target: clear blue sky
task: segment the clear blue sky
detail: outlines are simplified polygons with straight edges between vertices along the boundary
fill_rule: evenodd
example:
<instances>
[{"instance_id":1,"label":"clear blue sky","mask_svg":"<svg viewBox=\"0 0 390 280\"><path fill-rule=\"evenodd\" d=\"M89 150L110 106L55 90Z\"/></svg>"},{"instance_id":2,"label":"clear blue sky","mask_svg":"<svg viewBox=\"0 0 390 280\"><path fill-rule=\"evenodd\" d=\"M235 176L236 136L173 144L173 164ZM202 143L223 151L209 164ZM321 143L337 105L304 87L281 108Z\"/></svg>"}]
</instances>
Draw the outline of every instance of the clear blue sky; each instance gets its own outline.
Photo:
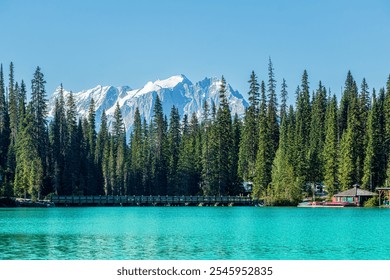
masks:
<instances>
[{"instance_id":1,"label":"clear blue sky","mask_svg":"<svg viewBox=\"0 0 390 280\"><path fill-rule=\"evenodd\" d=\"M371 88L384 86L390 70L390 1L271 1L245 0L233 1L187 0L89 1L67 0L37 1L0 0L0 60L7 74L9 62L14 61L17 80L26 79L28 87L37 64L41 67L47 81L47 91L50 95L61 81L66 89L78 91L99 85L128 85L134 88L140 87L150 80L163 79L173 75L182 73L195 83L207 76L220 76L224 74L228 82L245 95L248 90L248 81L251 70L255 70L260 79L267 79L268 56L272 58L279 87L282 78L286 78L291 98L300 80L303 70L307 68L312 89L317 86L319 79L334 92L339 94L349 68L359 85L364 76Z\"/></svg>"}]
</instances>

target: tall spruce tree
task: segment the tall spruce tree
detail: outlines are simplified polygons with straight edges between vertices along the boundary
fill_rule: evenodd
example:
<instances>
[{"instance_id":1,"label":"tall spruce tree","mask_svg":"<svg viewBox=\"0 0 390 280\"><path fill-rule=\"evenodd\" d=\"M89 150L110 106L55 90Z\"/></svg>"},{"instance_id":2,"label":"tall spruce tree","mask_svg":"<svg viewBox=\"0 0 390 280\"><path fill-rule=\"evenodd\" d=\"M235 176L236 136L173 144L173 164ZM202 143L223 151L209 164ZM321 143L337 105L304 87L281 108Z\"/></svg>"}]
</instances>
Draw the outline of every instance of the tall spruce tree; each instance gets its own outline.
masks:
<instances>
[{"instance_id":1,"label":"tall spruce tree","mask_svg":"<svg viewBox=\"0 0 390 280\"><path fill-rule=\"evenodd\" d=\"M269 139L271 138L270 133L269 126L268 128L269 123L267 120L267 103L265 91L265 86L264 81L261 84L261 96L259 118L259 141L257 154L256 159L256 174L254 179L253 194L254 198L260 198L267 199L267 190L268 186L271 181L271 175L273 155L273 142Z\"/></svg>"},{"instance_id":2,"label":"tall spruce tree","mask_svg":"<svg viewBox=\"0 0 390 280\"><path fill-rule=\"evenodd\" d=\"M0 66L0 195L4 195L8 196L12 195L12 188L7 180L8 179L7 164L8 159L7 159L9 143L10 139L9 124L9 119L7 103L5 92L3 68L2 63Z\"/></svg>"},{"instance_id":3,"label":"tall spruce tree","mask_svg":"<svg viewBox=\"0 0 390 280\"><path fill-rule=\"evenodd\" d=\"M367 141L364 165L364 174L362 182L362 188L374 191L375 188L384 184L385 180L385 163L386 165L384 138L385 129L384 124L384 106L385 96L384 89L381 89L378 98L376 98L374 90L373 94L373 104L369 115L367 129Z\"/></svg>"},{"instance_id":4,"label":"tall spruce tree","mask_svg":"<svg viewBox=\"0 0 390 280\"><path fill-rule=\"evenodd\" d=\"M179 194L179 184L178 171L179 151L181 138L180 131L180 118L178 109L174 105L171 110L168 134L168 172L167 174L168 178L167 193L170 195Z\"/></svg>"},{"instance_id":5,"label":"tall spruce tree","mask_svg":"<svg viewBox=\"0 0 390 280\"><path fill-rule=\"evenodd\" d=\"M31 101L32 111L34 115L34 120L35 124L34 129L33 138L35 141L38 153L41 163L43 169L43 173L46 178L47 174L46 165L47 147L48 143L47 142L47 103L45 86L46 82L39 66L35 69L34 77L31 82L32 83L31 88L32 89L31 96Z\"/></svg>"},{"instance_id":6,"label":"tall spruce tree","mask_svg":"<svg viewBox=\"0 0 390 280\"><path fill-rule=\"evenodd\" d=\"M231 162L232 162L230 174L231 178L231 187L229 191L230 196L231 195L238 195L242 190L241 185L242 187L242 180L239 174L238 167L239 157L240 143L242 127L241 121L240 121L238 116L237 113L234 116L232 127L232 137Z\"/></svg>"},{"instance_id":7,"label":"tall spruce tree","mask_svg":"<svg viewBox=\"0 0 390 280\"><path fill-rule=\"evenodd\" d=\"M153 186L152 185L152 166L153 162L152 149L151 141L152 137L151 132L152 128L148 126L145 118L144 117L142 127L143 139L144 139L142 148L143 166L142 164L143 173L142 171L143 176L143 180L142 181L144 190L142 191L147 195L149 195L155 192L152 190Z\"/></svg>"},{"instance_id":8,"label":"tall spruce tree","mask_svg":"<svg viewBox=\"0 0 390 280\"><path fill-rule=\"evenodd\" d=\"M43 169L42 164L34 138L33 138L35 126L35 121L31 102L28 107L26 116L24 120L20 137L17 138L16 149L16 163L14 187L15 196L29 198L30 196L33 200L40 199L43 185Z\"/></svg>"},{"instance_id":9,"label":"tall spruce tree","mask_svg":"<svg viewBox=\"0 0 390 280\"><path fill-rule=\"evenodd\" d=\"M335 94L330 101L327 106L325 121L325 137L324 148L322 154L322 160L324 164L324 183L327 189L328 196L331 197L338 191L338 178L337 174L338 166L337 158L338 154L338 137L337 114L337 102Z\"/></svg>"},{"instance_id":10,"label":"tall spruce tree","mask_svg":"<svg viewBox=\"0 0 390 280\"><path fill-rule=\"evenodd\" d=\"M386 186L389 186L390 182L390 76L389 74L386 85L386 89L384 105L384 109L385 129L385 138L384 142L386 161Z\"/></svg>"},{"instance_id":11,"label":"tall spruce tree","mask_svg":"<svg viewBox=\"0 0 390 280\"><path fill-rule=\"evenodd\" d=\"M210 116L209 107L206 100L203 107L203 114L202 133L203 137L202 146L202 180L201 185L202 191L204 195L208 195L212 194L213 189L211 187L214 183L216 175L216 168L217 166L215 154L217 152L216 143L216 135L215 131L214 118L210 120Z\"/></svg>"},{"instance_id":12,"label":"tall spruce tree","mask_svg":"<svg viewBox=\"0 0 390 280\"><path fill-rule=\"evenodd\" d=\"M276 82L274 78L274 71L272 62L269 57L268 74L268 95L267 114L267 118L270 140L272 144L271 157L272 162L279 143L279 124L277 114L278 107L276 91Z\"/></svg>"},{"instance_id":13,"label":"tall spruce tree","mask_svg":"<svg viewBox=\"0 0 390 280\"><path fill-rule=\"evenodd\" d=\"M144 137L142 129L142 125L140 113L138 107L137 107L134 114L134 121L133 130L130 143L131 147L131 171L132 193L136 195L143 194L143 160L144 160L143 155L143 145Z\"/></svg>"},{"instance_id":14,"label":"tall spruce tree","mask_svg":"<svg viewBox=\"0 0 390 280\"><path fill-rule=\"evenodd\" d=\"M27 91L26 86L23 80L21 82L20 89L18 93L18 102L17 100L18 108L18 116L19 126L20 126L24 119L24 118L26 111L26 105Z\"/></svg>"},{"instance_id":15,"label":"tall spruce tree","mask_svg":"<svg viewBox=\"0 0 390 280\"><path fill-rule=\"evenodd\" d=\"M106 144L108 141L108 134L107 119L104 109L101 116L101 120L100 129L98 133L96 142L95 159L95 163L97 175L96 174L97 178L96 177L98 189L96 194L105 194L105 178L103 172L103 167L104 153Z\"/></svg>"},{"instance_id":16,"label":"tall spruce tree","mask_svg":"<svg viewBox=\"0 0 390 280\"><path fill-rule=\"evenodd\" d=\"M73 96L73 92L70 92L67 98L66 105L66 124L67 138L65 151L65 163L64 172L66 175L64 181L64 189L62 190L62 194L79 194L80 191L79 186L79 175L80 159L80 139L81 135L80 135L77 123L77 119L76 106Z\"/></svg>"},{"instance_id":17,"label":"tall spruce tree","mask_svg":"<svg viewBox=\"0 0 390 280\"><path fill-rule=\"evenodd\" d=\"M50 134L50 138L52 165L52 178L53 190L55 194L62 193L65 188L65 178L68 174L64 174L65 168L65 159L67 151L67 147L68 137L67 133L66 112L63 90L62 84L61 83L59 94L59 98L56 98L54 110L54 119L51 124Z\"/></svg>"},{"instance_id":18,"label":"tall spruce tree","mask_svg":"<svg viewBox=\"0 0 390 280\"><path fill-rule=\"evenodd\" d=\"M308 75L305 69L302 78L301 86L297 96L296 114L295 143L295 168L294 172L302 188L305 189L306 185L309 181L308 166L309 166L307 158L309 138L310 133L311 113L311 107L309 90L309 86Z\"/></svg>"},{"instance_id":19,"label":"tall spruce tree","mask_svg":"<svg viewBox=\"0 0 390 280\"><path fill-rule=\"evenodd\" d=\"M282 118L287 116L287 100L288 96L287 85L286 80L283 78L281 86L281 98L280 115L280 120L284 119Z\"/></svg>"},{"instance_id":20,"label":"tall spruce tree","mask_svg":"<svg viewBox=\"0 0 390 280\"><path fill-rule=\"evenodd\" d=\"M228 194L232 187L232 183L230 179L230 173L232 164L231 160L232 138L233 140L232 126L231 113L227 99L226 94L226 80L222 75L221 82L219 93L219 98L220 102L219 107L217 111L216 121L217 131L218 150L216 155L218 159L218 185L214 187L216 187L216 194L221 195Z\"/></svg>"},{"instance_id":21,"label":"tall spruce tree","mask_svg":"<svg viewBox=\"0 0 390 280\"><path fill-rule=\"evenodd\" d=\"M112 181L113 195L119 195L117 194L123 195L127 193L126 188L126 160L127 156L126 141L125 129L123 119L120 108L118 102L114 113L114 117L112 125L113 129L112 130L113 141L110 153L111 171L112 172L111 176L113 177Z\"/></svg>"},{"instance_id":22,"label":"tall spruce tree","mask_svg":"<svg viewBox=\"0 0 390 280\"><path fill-rule=\"evenodd\" d=\"M180 190L181 194L191 195L195 195L199 193L199 185L201 177L201 162L202 158L201 154L200 129L197 117L195 113L193 113L187 130L185 127L186 120L184 120L183 125L183 130L182 139L180 147L180 152L178 162L178 171Z\"/></svg>"},{"instance_id":23,"label":"tall spruce tree","mask_svg":"<svg viewBox=\"0 0 390 280\"><path fill-rule=\"evenodd\" d=\"M309 138L308 159L308 178L309 182L313 183L317 183L322 182L323 178L323 168L322 153L324 145L325 137L325 115L327 103L326 96L326 91L320 80L319 86L313 98L311 116L311 122Z\"/></svg>"},{"instance_id":24,"label":"tall spruce tree","mask_svg":"<svg viewBox=\"0 0 390 280\"><path fill-rule=\"evenodd\" d=\"M163 110L161 102L159 96L157 95L153 111L152 134L152 140L153 162L152 168L153 180L153 185L152 194L163 195L167 194L167 163L166 152L167 136L166 125L164 119Z\"/></svg>"},{"instance_id":25,"label":"tall spruce tree","mask_svg":"<svg viewBox=\"0 0 390 280\"><path fill-rule=\"evenodd\" d=\"M341 136L347 128L348 122L348 112L350 111L350 107L353 99L356 98L358 90L356 84L356 83L350 71L348 71L346 80L345 82L344 91L340 102L339 115L338 120L339 118L339 138L341 138Z\"/></svg>"},{"instance_id":26,"label":"tall spruce tree","mask_svg":"<svg viewBox=\"0 0 390 280\"><path fill-rule=\"evenodd\" d=\"M339 187L341 191L347 190L347 189L351 188L354 183L354 175L353 152L353 135L352 126L348 126L347 129L343 134L340 143L340 147L338 165L338 169Z\"/></svg>"},{"instance_id":27,"label":"tall spruce tree","mask_svg":"<svg viewBox=\"0 0 390 280\"><path fill-rule=\"evenodd\" d=\"M95 164L95 160L96 140L97 139L95 117L96 117L95 108L95 103L93 98L91 98L90 104L88 112L88 126L87 131L85 136L87 149L86 151L87 159L86 166L87 164L86 193L88 195L102 193L101 185L98 185L98 178L97 169Z\"/></svg>"},{"instance_id":28,"label":"tall spruce tree","mask_svg":"<svg viewBox=\"0 0 390 280\"><path fill-rule=\"evenodd\" d=\"M259 110L258 106L259 100L259 85L254 71L253 70L249 80L250 86L250 91L248 92L249 98L249 106L245 112L244 122L242 134L242 138L240 142L240 146L238 167L240 176L246 181L253 181L255 174L256 154L258 149L259 129L258 122Z\"/></svg>"},{"instance_id":29,"label":"tall spruce tree","mask_svg":"<svg viewBox=\"0 0 390 280\"><path fill-rule=\"evenodd\" d=\"M14 146L16 142L18 128L19 124L18 117L18 93L19 89L17 83L15 83L14 76L14 66L12 62L10 63L9 82L9 88L8 86L9 94L9 104L8 106L10 122L10 142L12 146Z\"/></svg>"},{"instance_id":30,"label":"tall spruce tree","mask_svg":"<svg viewBox=\"0 0 390 280\"><path fill-rule=\"evenodd\" d=\"M268 189L269 193L269 203L273 205L293 205L299 202L301 197L301 190L295 177L292 165L289 160L288 156L288 123L287 114L282 117L280 129L281 130L278 149L275 156L272 167L272 187Z\"/></svg>"}]
</instances>

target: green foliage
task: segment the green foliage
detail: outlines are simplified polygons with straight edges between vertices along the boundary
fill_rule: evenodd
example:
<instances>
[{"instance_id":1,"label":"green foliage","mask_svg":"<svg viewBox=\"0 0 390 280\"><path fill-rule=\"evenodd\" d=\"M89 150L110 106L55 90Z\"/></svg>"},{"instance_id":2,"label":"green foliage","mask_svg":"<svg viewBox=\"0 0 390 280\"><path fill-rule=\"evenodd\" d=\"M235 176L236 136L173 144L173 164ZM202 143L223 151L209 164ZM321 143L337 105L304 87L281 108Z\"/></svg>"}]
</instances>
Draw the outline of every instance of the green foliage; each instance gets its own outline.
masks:
<instances>
[{"instance_id":1,"label":"green foliage","mask_svg":"<svg viewBox=\"0 0 390 280\"><path fill-rule=\"evenodd\" d=\"M338 178L337 174L338 166L337 158L338 154L337 113L337 104L336 97L334 96L328 104L326 111L325 124L325 139L324 148L322 152L322 159L324 163L324 168L323 173L324 179L324 183L327 188L328 196L331 197L337 192L338 186Z\"/></svg>"},{"instance_id":2,"label":"green foliage","mask_svg":"<svg viewBox=\"0 0 390 280\"><path fill-rule=\"evenodd\" d=\"M219 91L220 105L217 112L216 120L215 124L216 128L217 152L214 156L218 157L217 158L217 167L218 165L217 173L218 183L215 187L214 194L220 195L232 193L232 183L230 175L232 164L231 151L233 147L233 135L232 126L231 113L228 102L226 96L226 81L222 75L220 90Z\"/></svg>"},{"instance_id":3,"label":"green foliage","mask_svg":"<svg viewBox=\"0 0 390 280\"><path fill-rule=\"evenodd\" d=\"M261 100L259 118L259 141L257 154L256 159L256 172L254 180L253 192L253 196L257 198L263 198L266 196L266 192L268 185L271 181L271 173L273 157L273 148L274 148L270 133L269 124L267 120L267 109L266 105L265 88L264 82L262 82L261 87Z\"/></svg>"},{"instance_id":4,"label":"green foliage","mask_svg":"<svg viewBox=\"0 0 390 280\"><path fill-rule=\"evenodd\" d=\"M297 205L301 199L301 190L297 180L295 178L292 165L288 162L286 158L283 150L279 148L276 153L272 169L272 181L271 186L268 190L266 201L272 205Z\"/></svg>"},{"instance_id":5,"label":"green foliage","mask_svg":"<svg viewBox=\"0 0 390 280\"><path fill-rule=\"evenodd\" d=\"M348 72L339 107L335 96L330 97L321 82L311 96L307 71L303 72L301 84L296 90L296 106L287 108L287 86L284 78L281 87L281 102L279 116L277 111L276 82L272 63L269 59L267 85L263 82L259 86L255 72L251 73L249 83L249 105L242 120L235 116L233 122L226 94L227 86L223 76L219 90L219 104L204 102L201 120L196 114L180 118L178 108L172 108L169 121L164 114L161 101L157 95L150 125L143 119L138 108L134 111L134 123L128 144L121 109L117 103L109 132L107 116L102 112L100 130L96 133L95 101L91 100L87 119L79 118L72 92L65 98L62 84L55 104L52 122L47 126L47 105L44 76L39 67L35 70L31 88L31 101L27 103L27 91L25 82L15 82L13 63L10 66L7 101L3 69L0 64L0 195L26 197L37 199L49 193L64 195L76 194L93 195L107 194L120 195L236 195L243 192L242 181L253 181L253 196L271 205L293 205L298 202L307 185L322 183L326 185L329 196L341 190L346 190L356 183L362 184L363 188L369 189L388 184L390 169L390 75L385 88L380 89L377 97L374 89L371 98L366 80L362 81L359 92L352 74Z\"/></svg>"},{"instance_id":6,"label":"green foliage","mask_svg":"<svg viewBox=\"0 0 390 280\"><path fill-rule=\"evenodd\" d=\"M351 188L354 183L354 179L353 175L354 173L353 150L353 133L352 128L347 128L346 132L343 135L341 139L340 146L338 166L338 174L340 190L343 191Z\"/></svg>"},{"instance_id":7,"label":"green foliage","mask_svg":"<svg viewBox=\"0 0 390 280\"><path fill-rule=\"evenodd\" d=\"M43 179L43 170L42 165L35 142L33 135L35 123L31 103L28 107L27 113L24 120L20 137L17 138L16 149L16 163L14 187L14 194L19 197L30 197L33 199L39 199L41 194Z\"/></svg>"},{"instance_id":8,"label":"green foliage","mask_svg":"<svg viewBox=\"0 0 390 280\"><path fill-rule=\"evenodd\" d=\"M377 207L379 204L378 197L376 196L373 197L364 202L364 207Z\"/></svg>"},{"instance_id":9,"label":"green foliage","mask_svg":"<svg viewBox=\"0 0 390 280\"><path fill-rule=\"evenodd\" d=\"M259 131L258 120L259 116L258 112L259 110L258 106L259 98L259 85L255 74L253 70L249 82L250 83L249 100L250 104L245 113L243 129L242 130L242 136L241 140L239 144L239 155L238 168L240 176L246 181L253 181L255 174L256 155L258 149Z\"/></svg>"}]
</instances>

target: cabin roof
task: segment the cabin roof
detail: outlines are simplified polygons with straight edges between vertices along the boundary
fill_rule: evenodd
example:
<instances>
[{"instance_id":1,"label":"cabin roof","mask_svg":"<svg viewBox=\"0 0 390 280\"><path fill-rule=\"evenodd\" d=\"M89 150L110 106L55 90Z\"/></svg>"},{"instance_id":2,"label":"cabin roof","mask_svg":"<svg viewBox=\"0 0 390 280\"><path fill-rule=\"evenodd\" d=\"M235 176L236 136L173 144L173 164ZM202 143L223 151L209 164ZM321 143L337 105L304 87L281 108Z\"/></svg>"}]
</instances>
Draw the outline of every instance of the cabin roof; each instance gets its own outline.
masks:
<instances>
[{"instance_id":1,"label":"cabin roof","mask_svg":"<svg viewBox=\"0 0 390 280\"><path fill-rule=\"evenodd\" d=\"M355 188L352 188L334 195L336 197L347 197L364 196L374 196L378 195L376 193L361 189L357 187L353 187Z\"/></svg>"}]
</instances>

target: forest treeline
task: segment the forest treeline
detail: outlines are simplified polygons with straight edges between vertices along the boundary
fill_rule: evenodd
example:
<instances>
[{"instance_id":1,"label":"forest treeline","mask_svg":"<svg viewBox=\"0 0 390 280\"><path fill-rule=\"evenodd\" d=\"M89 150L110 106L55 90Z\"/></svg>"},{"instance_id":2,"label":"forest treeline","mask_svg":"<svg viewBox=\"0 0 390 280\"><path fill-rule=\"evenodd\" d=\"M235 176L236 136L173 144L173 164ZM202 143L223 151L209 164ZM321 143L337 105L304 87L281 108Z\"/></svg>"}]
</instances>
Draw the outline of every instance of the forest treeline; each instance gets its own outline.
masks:
<instances>
[{"instance_id":1,"label":"forest treeline","mask_svg":"<svg viewBox=\"0 0 390 280\"><path fill-rule=\"evenodd\" d=\"M320 82L314 90L310 89L307 71L303 72L301 83L295 90L295 105L287 106L287 82L282 79L280 95L276 91L276 82L272 63L269 59L267 82L259 81L255 73L251 73L249 81L249 104L243 119L232 116L226 96L226 81L222 76L218 104L204 102L201 121L195 114L180 116L177 108L173 107L168 117L164 115L160 98L155 99L152 121L148 124L136 108L130 139L126 139L125 127L118 103L110 129L104 111L101 117L100 131L96 131L94 99L91 100L87 118L78 118L75 102L71 93L65 99L62 87L55 103L53 120L47 122L47 100L44 75L38 66L31 82L31 100L27 102L27 87L23 80L19 83L14 80L14 65L10 63L8 85L4 81L3 65L0 69L0 196L13 196L37 199L51 194L68 195L236 195L244 193L243 182L253 182L252 196L261 199L272 205L294 204L300 201L304 192L309 192L314 184L324 184L330 196L339 191L348 189L355 183L368 190L385 185L390 175L390 75L385 88L370 90L365 79L358 85L349 71L340 101Z\"/></svg>"}]
</instances>

